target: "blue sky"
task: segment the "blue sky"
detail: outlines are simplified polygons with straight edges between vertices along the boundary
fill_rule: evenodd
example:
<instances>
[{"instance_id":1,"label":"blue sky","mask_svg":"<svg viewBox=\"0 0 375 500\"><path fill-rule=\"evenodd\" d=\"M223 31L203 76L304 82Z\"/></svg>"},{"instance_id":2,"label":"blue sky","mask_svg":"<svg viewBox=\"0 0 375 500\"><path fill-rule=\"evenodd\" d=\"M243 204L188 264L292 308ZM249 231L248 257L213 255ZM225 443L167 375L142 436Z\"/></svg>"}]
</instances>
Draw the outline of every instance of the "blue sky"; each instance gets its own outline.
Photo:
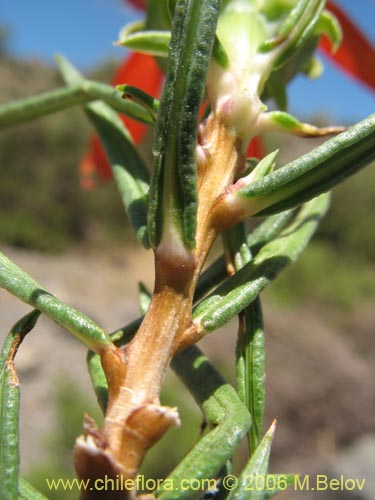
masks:
<instances>
[{"instance_id":1,"label":"blue sky","mask_svg":"<svg viewBox=\"0 0 375 500\"><path fill-rule=\"evenodd\" d=\"M19 57L47 61L53 64L53 55L58 52L62 53L83 70L87 70L109 56L120 58L124 56L125 51L112 45L121 27L140 13L125 7L120 0L0 0L0 24L8 28L10 35L8 47L10 53ZM300 118L317 115L323 113L334 123L350 123L366 117L375 110L375 95L349 78L345 77L330 65L326 63L324 75L317 81L310 81L300 76L289 89L290 103L290 111ZM336 0L353 18L369 36L373 36L375 21L375 0Z\"/></svg>"}]
</instances>

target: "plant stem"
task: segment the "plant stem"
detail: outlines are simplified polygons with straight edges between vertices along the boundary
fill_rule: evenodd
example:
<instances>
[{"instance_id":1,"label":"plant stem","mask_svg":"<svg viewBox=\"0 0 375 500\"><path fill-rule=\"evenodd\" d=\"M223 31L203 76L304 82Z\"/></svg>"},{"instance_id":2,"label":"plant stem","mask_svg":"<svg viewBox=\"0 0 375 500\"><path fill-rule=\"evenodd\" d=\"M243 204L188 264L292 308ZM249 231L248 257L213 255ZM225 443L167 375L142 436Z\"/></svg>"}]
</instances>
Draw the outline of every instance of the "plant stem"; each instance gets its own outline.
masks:
<instances>
[{"instance_id":1,"label":"plant stem","mask_svg":"<svg viewBox=\"0 0 375 500\"><path fill-rule=\"evenodd\" d=\"M149 309L136 335L123 350L124 365L108 377L108 363L104 362L103 367L107 375L109 388L109 400L103 428L100 433L90 421L86 426L86 439L79 441L76 448L77 468L79 475L84 478L91 477L94 469L101 470L92 463L98 456L110 466L112 475L120 474L127 478L134 478L148 448L163 435L168 428L179 423L177 409L160 406L159 396L164 378L171 361L176 352L193 344L196 338L192 321L192 305L195 288L210 248L220 231L216 223L215 206L217 200L232 182L236 173L243 165L242 144L226 126L219 115L212 114L202 128L200 144L202 154L198 167L198 204L196 246L193 252L189 251L178 253L164 244L155 249L155 286ZM223 221L223 227L231 222ZM90 470L86 470L84 464L88 464Z\"/></svg>"}]
</instances>

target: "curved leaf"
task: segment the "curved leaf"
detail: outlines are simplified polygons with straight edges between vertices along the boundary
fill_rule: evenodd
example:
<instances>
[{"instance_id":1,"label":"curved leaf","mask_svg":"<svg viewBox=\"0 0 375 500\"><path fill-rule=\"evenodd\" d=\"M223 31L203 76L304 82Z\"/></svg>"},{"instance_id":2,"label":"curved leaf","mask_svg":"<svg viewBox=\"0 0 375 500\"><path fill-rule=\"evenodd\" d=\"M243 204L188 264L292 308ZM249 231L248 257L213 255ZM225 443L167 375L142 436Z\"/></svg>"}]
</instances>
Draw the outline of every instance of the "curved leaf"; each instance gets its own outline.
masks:
<instances>
[{"instance_id":1,"label":"curved leaf","mask_svg":"<svg viewBox=\"0 0 375 500\"><path fill-rule=\"evenodd\" d=\"M0 446L0 498L8 500L18 500L19 474L19 409L20 391L18 378L14 366L14 358L21 343L24 338L34 327L41 313L35 310L25 316L14 325L7 337L3 346L0 357L0 433L1 437Z\"/></svg>"},{"instance_id":2,"label":"curved leaf","mask_svg":"<svg viewBox=\"0 0 375 500\"><path fill-rule=\"evenodd\" d=\"M237 376L238 392L241 399L247 407L252 418L252 423L248 435L249 448L251 453L255 450L261 441L263 426L263 417L265 405L265 356L264 333L262 309L259 296L239 315L239 330L237 346Z\"/></svg>"}]
</instances>

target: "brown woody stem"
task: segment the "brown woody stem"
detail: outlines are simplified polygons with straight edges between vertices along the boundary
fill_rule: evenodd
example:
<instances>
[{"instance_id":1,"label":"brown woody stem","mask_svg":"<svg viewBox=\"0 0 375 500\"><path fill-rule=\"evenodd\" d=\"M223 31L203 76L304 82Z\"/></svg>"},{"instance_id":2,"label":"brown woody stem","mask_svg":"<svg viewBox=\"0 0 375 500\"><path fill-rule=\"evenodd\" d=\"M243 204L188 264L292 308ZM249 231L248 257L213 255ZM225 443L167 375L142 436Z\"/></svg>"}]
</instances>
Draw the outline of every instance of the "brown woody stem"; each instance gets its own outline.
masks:
<instances>
[{"instance_id":1,"label":"brown woody stem","mask_svg":"<svg viewBox=\"0 0 375 500\"><path fill-rule=\"evenodd\" d=\"M120 475L127 478L135 477L146 452L164 433L171 426L179 423L177 409L160 406L159 396L166 373L172 358L180 348L195 342L194 330L192 323L192 301L196 284L212 244L220 231L216 222L215 205L220 197L232 183L236 172L243 167L244 159L241 153L242 145L217 115L211 115L200 130L200 143L201 153L198 165L198 202L196 247L194 252L182 252L176 255L174 249L162 244L155 250L155 286L149 309L135 337L124 349L102 356L102 364L108 380L109 390L109 401L102 431L98 430L91 420L86 419L86 436L77 442L76 451L77 472L81 477L86 478L106 473L112 476ZM118 498L131 498L131 493L120 492ZM223 228L236 221L223 221ZM95 498L89 495L84 498Z\"/></svg>"}]
</instances>

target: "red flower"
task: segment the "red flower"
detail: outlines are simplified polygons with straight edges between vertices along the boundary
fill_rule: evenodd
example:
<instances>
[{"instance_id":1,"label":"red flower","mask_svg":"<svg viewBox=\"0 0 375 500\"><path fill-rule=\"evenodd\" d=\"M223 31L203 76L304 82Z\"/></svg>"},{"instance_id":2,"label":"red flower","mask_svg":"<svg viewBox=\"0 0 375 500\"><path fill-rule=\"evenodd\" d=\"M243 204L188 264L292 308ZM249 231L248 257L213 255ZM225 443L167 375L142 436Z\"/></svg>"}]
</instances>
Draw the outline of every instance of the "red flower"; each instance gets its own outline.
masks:
<instances>
[{"instance_id":1,"label":"red flower","mask_svg":"<svg viewBox=\"0 0 375 500\"><path fill-rule=\"evenodd\" d=\"M341 9L335 3L328 1L327 8L332 11L338 19L344 32L344 38L340 47L336 52L332 53L331 45L327 38L323 36L318 47L336 64L345 72L372 88L375 89L375 51L371 44ZM160 93L163 74L152 56L135 53L130 56L118 69L112 81L113 85L124 83L139 87L155 97ZM80 164L81 183L84 188L89 189L93 187L95 174L104 179L109 179L111 175L111 169L105 154L96 136L91 138L90 147ZM122 117L124 122L133 138L135 143L140 143L145 134L148 127L130 119ZM263 157L264 153L263 144L259 138L254 138L248 149L248 156ZM139 9L146 9L147 0L127 0L131 5Z\"/></svg>"}]
</instances>

